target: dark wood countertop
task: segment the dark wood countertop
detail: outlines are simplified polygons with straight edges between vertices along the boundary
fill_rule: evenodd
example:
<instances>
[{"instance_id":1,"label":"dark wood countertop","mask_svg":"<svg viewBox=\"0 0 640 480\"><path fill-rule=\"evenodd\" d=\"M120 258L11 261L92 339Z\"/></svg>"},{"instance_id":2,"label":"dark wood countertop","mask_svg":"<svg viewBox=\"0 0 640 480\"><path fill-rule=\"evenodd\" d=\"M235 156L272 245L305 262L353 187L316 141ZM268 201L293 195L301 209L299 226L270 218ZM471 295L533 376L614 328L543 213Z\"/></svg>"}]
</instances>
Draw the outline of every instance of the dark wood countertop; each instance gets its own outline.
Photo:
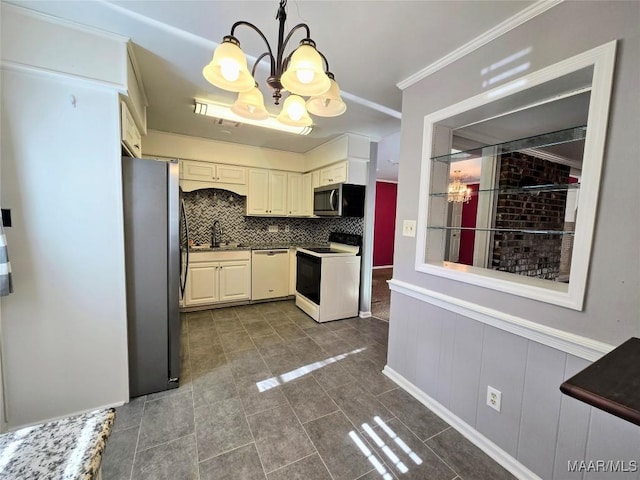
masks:
<instances>
[{"instance_id":1,"label":"dark wood countertop","mask_svg":"<svg viewBox=\"0 0 640 480\"><path fill-rule=\"evenodd\" d=\"M562 384L559 388L563 393L640 426L640 339L633 337Z\"/></svg>"}]
</instances>

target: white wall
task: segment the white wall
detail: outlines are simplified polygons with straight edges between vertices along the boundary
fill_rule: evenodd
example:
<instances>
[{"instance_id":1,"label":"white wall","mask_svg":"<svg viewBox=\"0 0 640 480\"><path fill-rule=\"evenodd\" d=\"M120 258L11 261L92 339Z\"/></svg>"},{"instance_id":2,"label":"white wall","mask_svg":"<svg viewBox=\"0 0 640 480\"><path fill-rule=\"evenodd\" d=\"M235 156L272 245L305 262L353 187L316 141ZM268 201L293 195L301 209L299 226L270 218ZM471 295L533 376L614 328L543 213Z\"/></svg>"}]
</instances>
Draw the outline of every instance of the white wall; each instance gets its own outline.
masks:
<instances>
[{"instance_id":1,"label":"white wall","mask_svg":"<svg viewBox=\"0 0 640 480\"><path fill-rule=\"evenodd\" d=\"M147 135L142 139L143 155L149 157L157 156L170 158L187 159L260 168L303 172L305 167L304 154L262 148L181 135L153 130L148 130Z\"/></svg>"},{"instance_id":2,"label":"white wall","mask_svg":"<svg viewBox=\"0 0 640 480\"><path fill-rule=\"evenodd\" d=\"M39 16L36 23L29 14L2 4L2 10L1 173L0 195L3 208L11 208L13 226L6 229L15 293L0 299L3 359L9 427L13 428L79 412L122 403L128 400L126 309L118 92L100 68L78 71L68 65L83 62L93 51L86 47L92 37L83 31L72 41L74 30L53 28ZM16 42L15 35L20 42L45 45L47 51L69 50L55 67L31 55L28 50L22 58L5 50ZM113 49L127 52L123 42L114 41ZM98 44L103 44L103 37L98 36ZM115 55L124 61L127 55Z\"/></svg>"},{"instance_id":3,"label":"white wall","mask_svg":"<svg viewBox=\"0 0 640 480\"><path fill-rule=\"evenodd\" d=\"M461 420L468 436L519 471L523 478L532 473L544 479L638 478L638 472L608 475L599 472L573 475L567 472L567 460L631 460L640 450L640 430L635 426L560 394L560 384L592 361L598 349L640 335L640 221L635 207L640 201L638 153L640 54L639 2L564 2L407 88L403 93L403 107L397 219L417 219L419 179L422 157L424 116L483 92L482 69L520 51L531 51L517 63L530 63L526 74L619 38L598 210L584 311L576 311L415 271L416 239L405 237L396 228L394 278L408 286L407 292L392 292L388 365L423 401L436 400L446 414ZM485 405L487 384L502 390L503 411L499 415ZM526 333L508 319L520 319L536 328Z\"/></svg>"}]
</instances>

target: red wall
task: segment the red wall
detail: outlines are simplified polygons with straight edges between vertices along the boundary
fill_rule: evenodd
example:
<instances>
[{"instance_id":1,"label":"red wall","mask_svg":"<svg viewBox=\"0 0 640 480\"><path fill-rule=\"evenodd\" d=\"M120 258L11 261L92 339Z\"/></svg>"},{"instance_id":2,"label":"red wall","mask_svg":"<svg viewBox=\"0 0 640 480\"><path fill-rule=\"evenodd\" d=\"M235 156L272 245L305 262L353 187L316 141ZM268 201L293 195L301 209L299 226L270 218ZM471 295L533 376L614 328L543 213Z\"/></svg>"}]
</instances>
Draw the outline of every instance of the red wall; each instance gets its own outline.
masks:
<instances>
[{"instance_id":1,"label":"red wall","mask_svg":"<svg viewBox=\"0 0 640 480\"><path fill-rule=\"evenodd\" d=\"M459 259L458 263L469 265L473 265L473 256L475 237L475 232L472 230L462 230L460 237ZM471 197L469 203L463 205L461 224L462 227L475 228L476 224L478 201L478 195L475 193ZM478 192L479 184L469 184L468 187L474 192Z\"/></svg>"},{"instance_id":2,"label":"red wall","mask_svg":"<svg viewBox=\"0 0 640 480\"><path fill-rule=\"evenodd\" d=\"M376 192L373 249L373 266L385 266L393 264L394 237L395 229L397 194L397 184L385 182L376 182Z\"/></svg>"}]
</instances>

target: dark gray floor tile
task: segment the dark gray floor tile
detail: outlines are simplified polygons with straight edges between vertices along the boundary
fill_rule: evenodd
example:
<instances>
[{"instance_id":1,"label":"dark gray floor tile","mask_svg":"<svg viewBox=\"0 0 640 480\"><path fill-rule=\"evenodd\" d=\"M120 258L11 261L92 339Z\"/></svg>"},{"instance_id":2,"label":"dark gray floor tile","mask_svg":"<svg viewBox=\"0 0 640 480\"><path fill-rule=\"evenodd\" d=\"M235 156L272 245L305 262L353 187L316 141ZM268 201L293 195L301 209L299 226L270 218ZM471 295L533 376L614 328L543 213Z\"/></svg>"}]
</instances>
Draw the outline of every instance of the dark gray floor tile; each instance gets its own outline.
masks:
<instances>
[{"instance_id":1,"label":"dark gray floor tile","mask_svg":"<svg viewBox=\"0 0 640 480\"><path fill-rule=\"evenodd\" d=\"M238 331L236 332L222 333L220 336L223 350L227 353L232 352L252 349L256 349L249 335L246 331Z\"/></svg>"},{"instance_id":2,"label":"dark gray floor tile","mask_svg":"<svg viewBox=\"0 0 640 480\"><path fill-rule=\"evenodd\" d=\"M151 401L146 402L141 424L141 428L137 451L143 450L174 439L185 436L194 432L192 395L190 391Z\"/></svg>"},{"instance_id":3,"label":"dark gray floor tile","mask_svg":"<svg viewBox=\"0 0 640 480\"><path fill-rule=\"evenodd\" d=\"M231 307L225 307L223 308L214 309L210 312L212 312L212 316L214 320L234 319L238 318L235 308Z\"/></svg>"},{"instance_id":4,"label":"dark gray floor tile","mask_svg":"<svg viewBox=\"0 0 640 480\"><path fill-rule=\"evenodd\" d=\"M236 381L236 387L243 404L246 414L250 415L287 404L287 401L282 391L278 381L270 375L259 375L246 376Z\"/></svg>"},{"instance_id":5,"label":"dark gray floor tile","mask_svg":"<svg viewBox=\"0 0 640 480\"><path fill-rule=\"evenodd\" d=\"M387 408L419 437L423 441L449 427L447 423L401 388L396 389L381 395L378 398Z\"/></svg>"},{"instance_id":6,"label":"dark gray floor tile","mask_svg":"<svg viewBox=\"0 0 640 480\"><path fill-rule=\"evenodd\" d=\"M280 354L290 352L286 347L286 345L283 341L278 335L274 333L274 334L262 336L255 337L252 339L258 350L263 357L271 356L275 354Z\"/></svg>"},{"instance_id":7,"label":"dark gray floor tile","mask_svg":"<svg viewBox=\"0 0 640 480\"><path fill-rule=\"evenodd\" d=\"M339 339L333 342L324 344L323 343L322 348L330 357L334 357L348 354L356 349L354 347L343 340Z\"/></svg>"},{"instance_id":8,"label":"dark gray floor tile","mask_svg":"<svg viewBox=\"0 0 640 480\"><path fill-rule=\"evenodd\" d=\"M379 371L382 371L386 365L387 361L387 356L388 352L386 346L381 344L368 346L367 348L363 353L368 359L372 361Z\"/></svg>"},{"instance_id":9,"label":"dark gray floor tile","mask_svg":"<svg viewBox=\"0 0 640 480\"><path fill-rule=\"evenodd\" d=\"M270 371L266 365L258 351L254 349L255 350L249 350L229 353L228 356L232 372L236 380L247 376L260 374L267 378L271 376Z\"/></svg>"},{"instance_id":10,"label":"dark gray floor tile","mask_svg":"<svg viewBox=\"0 0 640 480\"><path fill-rule=\"evenodd\" d=\"M289 324L287 325L294 325L293 321L286 315L281 312L274 312L270 313L263 314L263 318L272 326Z\"/></svg>"},{"instance_id":11,"label":"dark gray floor tile","mask_svg":"<svg viewBox=\"0 0 640 480\"><path fill-rule=\"evenodd\" d=\"M211 314L211 310L202 310L198 311L190 312L186 313L186 318L187 322L191 321L192 320L196 320L202 318L212 318Z\"/></svg>"},{"instance_id":12,"label":"dark gray floor tile","mask_svg":"<svg viewBox=\"0 0 640 480\"><path fill-rule=\"evenodd\" d=\"M368 346L364 351L358 354L349 356L341 361L342 366L354 376L363 387L374 395L378 395L393 389L397 388L397 384L392 381L385 375L381 371L375 364L365 356L366 351L372 347Z\"/></svg>"},{"instance_id":13,"label":"dark gray floor tile","mask_svg":"<svg viewBox=\"0 0 640 480\"><path fill-rule=\"evenodd\" d=\"M238 318L226 318L222 319L214 320L214 324L215 328L219 334L235 332L240 331L244 331L244 328L241 322Z\"/></svg>"},{"instance_id":14,"label":"dark gray floor tile","mask_svg":"<svg viewBox=\"0 0 640 480\"><path fill-rule=\"evenodd\" d=\"M280 337L284 340L289 341L301 338L307 338L307 337L303 330L291 323L274 324L270 322L273 328Z\"/></svg>"},{"instance_id":15,"label":"dark gray floor tile","mask_svg":"<svg viewBox=\"0 0 640 480\"><path fill-rule=\"evenodd\" d=\"M331 400L313 377L309 377L282 384L283 392L293 408L300 421L304 423L335 411L338 409L337 405Z\"/></svg>"},{"instance_id":16,"label":"dark gray floor tile","mask_svg":"<svg viewBox=\"0 0 640 480\"><path fill-rule=\"evenodd\" d=\"M187 328L190 335L194 335L204 331L210 330L214 328L214 324L212 316L208 313L204 313L196 317L189 318Z\"/></svg>"},{"instance_id":17,"label":"dark gray floor tile","mask_svg":"<svg viewBox=\"0 0 640 480\"><path fill-rule=\"evenodd\" d=\"M259 323L264 322L266 321L264 316L258 312L252 312L254 313L244 315L244 316L239 317L240 320L243 326L245 327L254 323Z\"/></svg>"},{"instance_id":18,"label":"dark gray floor tile","mask_svg":"<svg viewBox=\"0 0 640 480\"><path fill-rule=\"evenodd\" d=\"M375 339L368 334L359 330L350 329L346 329L340 332L340 338L354 348L360 348L365 347L373 343L376 343Z\"/></svg>"},{"instance_id":19,"label":"dark gray floor tile","mask_svg":"<svg viewBox=\"0 0 640 480\"><path fill-rule=\"evenodd\" d=\"M352 480L367 473L378 465L382 465L380 458L373 452L342 412L334 413L306 423L304 427L334 480Z\"/></svg>"},{"instance_id":20,"label":"dark gray floor tile","mask_svg":"<svg viewBox=\"0 0 640 480\"><path fill-rule=\"evenodd\" d=\"M327 392L336 403L360 431L364 423L371 423L376 416L385 421L392 418L392 414L371 394L355 383L350 383L331 390Z\"/></svg>"},{"instance_id":21,"label":"dark gray floor tile","mask_svg":"<svg viewBox=\"0 0 640 480\"><path fill-rule=\"evenodd\" d=\"M268 480L332 480L332 478L318 455L314 454L287 466L273 472L268 475Z\"/></svg>"},{"instance_id":22,"label":"dark gray floor tile","mask_svg":"<svg viewBox=\"0 0 640 480\"><path fill-rule=\"evenodd\" d=\"M275 302L268 302L256 304L258 311L264 314L268 313L281 312L282 304L284 302L277 301Z\"/></svg>"},{"instance_id":23,"label":"dark gray floor tile","mask_svg":"<svg viewBox=\"0 0 640 480\"><path fill-rule=\"evenodd\" d=\"M181 371L180 381L178 388L170 389L162 391L147 395L147 402L155 401L159 399L183 394L183 393L192 391L192 385L190 376L185 372L184 376Z\"/></svg>"},{"instance_id":24,"label":"dark gray floor tile","mask_svg":"<svg viewBox=\"0 0 640 480\"><path fill-rule=\"evenodd\" d=\"M267 321L257 321L248 324L244 324L244 326L249 335L253 338L257 337L271 334L275 334L275 332L271 326Z\"/></svg>"},{"instance_id":25,"label":"dark gray floor tile","mask_svg":"<svg viewBox=\"0 0 640 480\"><path fill-rule=\"evenodd\" d=\"M382 422L375 418L372 423L367 426L362 434L380 457L384 460L387 466L400 478L420 480L424 479L437 480L452 480L457 474L435 454L398 420L394 419L388 422Z\"/></svg>"},{"instance_id":26,"label":"dark gray floor tile","mask_svg":"<svg viewBox=\"0 0 640 480\"><path fill-rule=\"evenodd\" d=\"M309 329L313 329L320 326L320 324L305 314L301 312L300 314L287 314L288 318L290 318L295 325L305 330Z\"/></svg>"},{"instance_id":27,"label":"dark gray floor tile","mask_svg":"<svg viewBox=\"0 0 640 480\"><path fill-rule=\"evenodd\" d=\"M488 478L498 480L514 480L513 476L453 428L450 428L443 432L426 441L427 445L462 477L466 480L483 480Z\"/></svg>"},{"instance_id":28,"label":"dark gray floor tile","mask_svg":"<svg viewBox=\"0 0 640 480\"><path fill-rule=\"evenodd\" d=\"M241 402L239 398L233 398L195 409L196 436L199 462L236 448L253 442Z\"/></svg>"},{"instance_id":29,"label":"dark gray floor tile","mask_svg":"<svg viewBox=\"0 0 640 480\"><path fill-rule=\"evenodd\" d=\"M193 399L195 408L215 403L224 400L230 399L238 396L234 379L229 367L226 366L213 371L205 373L193 381Z\"/></svg>"},{"instance_id":30,"label":"dark gray floor tile","mask_svg":"<svg viewBox=\"0 0 640 480\"><path fill-rule=\"evenodd\" d=\"M196 446L194 435L193 434L172 441L144 451L138 450L135 459L132 478L136 480L173 480L177 479L192 480L198 480L198 468Z\"/></svg>"},{"instance_id":31,"label":"dark gray floor tile","mask_svg":"<svg viewBox=\"0 0 640 480\"><path fill-rule=\"evenodd\" d=\"M316 361L327 358L327 353L312 339L308 337L287 341L287 348L297 357L304 361Z\"/></svg>"},{"instance_id":32,"label":"dark gray floor tile","mask_svg":"<svg viewBox=\"0 0 640 480\"><path fill-rule=\"evenodd\" d=\"M220 344L220 338L219 334L215 328L210 328L212 329L203 330L193 333L189 333L188 338L188 344L190 349L200 349L212 347Z\"/></svg>"},{"instance_id":33,"label":"dark gray floor tile","mask_svg":"<svg viewBox=\"0 0 640 480\"><path fill-rule=\"evenodd\" d=\"M388 465L384 464L382 468L378 469L373 469L368 473L358 478L357 480L380 480L378 479L387 480L393 480L397 478L388 466Z\"/></svg>"},{"instance_id":34,"label":"dark gray floor tile","mask_svg":"<svg viewBox=\"0 0 640 480\"><path fill-rule=\"evenodd\" d=\"M308 336L310 336L318 345L322 346L326 344L331 344L341 339L336 333L324 328L320 330L312 329L305 330Z\"/></svg>"},{"instance_id":35,"label":"dark gray floor tile","mask_svg":"<svg viewBox=\"0 0 640 480\"><path fill-rule=\"evenodd\" d=\"M339 320L327 322L324 322L323 325L328 329L332 331L338 331L346 328L353 329L355 328L352 325L352 321L347 319L348 320Z\"/></svg>"},{"instance_id":36,"label":"dark gray floor tile","mask_svg":"<svg viewBox=\"0 0 640 480\"><path fill-rule=\"evenodd\" d=\"M200 480L257 480L266 478L259 459L254 443L231 451L203 462L199 464Z\"/></svg>"},{"instance_id":37,"label":"dark gray floor tile","mask_svg":"<svg viewBox=\"0 0 640 480\"><path fill-rule=\"evenodd\" d=\"M142 419L144 404L146 400L146 396L141 396L132 399L127 403L121 406L116 409L116 417L112 431L115 432L133 427L139 427Z\"/></svg>"},{"instance_id":38,"label":"dark gray floor tile","mask_svg":"<svg viewBox=\"0 0 640 480\"><path fill-rule=\"evenodd\" d=\"M313 376L320 385L322 387L326 390L329 390L344 385L348 383L355 382L355 378L341 366L339 362L331 362L313 371Z\"/></svg>"},{"instance_id":39,"label":"dark gray floor tile","mask_svg":"<svg viewBox=\"0 0 640 480\"><path fill-rule=\"evenodd\" d=\"M274 376L278 377L282 375L286 378L295 377L299 375L302 376L304 374L299 368L304 365L300 361L289 352L278 354L279 355L268 355L263 358L265 362Z\"/></svg>"},{"instance_id":40,"label":"dark gray floor tile","mask_svg":"<svg viewBox=\"0 0 640 480\"><path fill-rule=\"evenodd\" d=\"M102 461L102 476L103 480L128 480L130 479L138 437L139 427L134 427L123 430L112 431L108 439Z\"/></svg>"},{"instance_id":41,"label":"dark gray floor tile","mask_svg":"<svg viewBox=\"0 0 640 480\"><path fill-rule=\"evenodd\" d=\"M255 440L256 446L266 472L270 472L304 457L314 452L313 446L292 410L287 404L255 415L248 416L249 424Z\"/></svg>"},{"instance_id":42,"label":"dark gray floor tile","mask_svg":"<svg viewBox=\"0 0 640 480\"><path fill-rule=\"evenodd\" d=\"M190 367L192 376L194 379L199 377L208 372L225 367L229 363L226 355L221 351L217 349L199 349L191 352L190 357Z\"/></svg>"}]
</instances>

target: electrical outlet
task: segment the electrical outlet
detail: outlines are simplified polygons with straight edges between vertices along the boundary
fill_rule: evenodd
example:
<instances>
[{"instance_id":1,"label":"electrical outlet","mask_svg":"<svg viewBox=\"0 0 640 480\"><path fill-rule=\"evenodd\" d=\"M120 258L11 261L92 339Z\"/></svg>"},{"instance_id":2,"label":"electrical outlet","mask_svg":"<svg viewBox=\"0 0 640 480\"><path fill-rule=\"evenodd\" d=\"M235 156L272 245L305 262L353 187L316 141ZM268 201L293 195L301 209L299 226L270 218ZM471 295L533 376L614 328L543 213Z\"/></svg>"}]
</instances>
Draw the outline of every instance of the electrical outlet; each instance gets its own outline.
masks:
<instances>
[{"instance_id":1,"label":"electrical outlet","mask_svg":"<svg viewBox=\"0 0 640 480\"><path fill-rule=\"evenodd\" d=\"M415 237L416 231L416 221L414 220L404 220L403 223L403 236L408 237Z\"/></svg>"},{"instance_id":2,"label":"electrical outlet","mask_svg":"<svg viewBox=\"0 0 640 480\"><path fill-rule=\"evenodd\" d=\"M274 233L278 232L278 226L276 225L269 225L268 228L268 232Z\"/></svg>"},{"instance_id":3,"label":"electrical outlet","mask_svg":"<svg viewBox=\"0 0 640 480\"><path fill-rule=\"evenodd\" d=\"M499 412L501 411L501 392L493 387L489 386L487 388L487 405L495 410Z\"/></svg>"},{"instance_id":4,"label":"electrical outlet","mask_svg":"<svg viewBox=\"0 0 640 480\"><path fill-rule=\"evenodd\" d=\"M290 227L289 225L285 225L284 230L286 233L290 232Z\"/></svg>"}]
</instances>

